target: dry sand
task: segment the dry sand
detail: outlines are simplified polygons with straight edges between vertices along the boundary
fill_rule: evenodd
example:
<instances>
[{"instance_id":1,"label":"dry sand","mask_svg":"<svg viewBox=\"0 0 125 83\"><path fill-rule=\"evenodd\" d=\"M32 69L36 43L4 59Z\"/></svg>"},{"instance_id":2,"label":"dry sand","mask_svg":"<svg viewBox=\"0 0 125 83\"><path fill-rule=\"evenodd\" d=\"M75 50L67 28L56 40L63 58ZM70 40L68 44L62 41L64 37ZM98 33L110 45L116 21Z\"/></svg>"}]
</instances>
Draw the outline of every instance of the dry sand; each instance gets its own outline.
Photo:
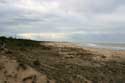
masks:
<instances>
[{"instance_id":1,"label":"dry sand","mask_svg":"<svg viewBox=\"0 0 125 83\"><path fill-rule=\"evenodd\" d=\"M25 48L11 47L13 49L9 49L0 51L0 83L124 83L125 81L125 71L124 73L125 67L125 51L116 51L116 50L96 48L84 47L77 46L76 44L63 42L42 42L39 47Z\"/></svg>"},{"instance_id":2,"label":"dry sand","mask_svg":"<svg viewBox=\"0 0 125 83\"><path fill-rule=\"evenodd\" d=\"M31 67L30 66L19 63L15 60L13 60L5 56L0 55L0 83L49 83L47 82L51 83L55 83L55 80L49 80L46 75L41 73L37 71Z\"/></svg>"},{"instance_id":3,"label":"dry sand","mask_svg":"<svg viewBox=\"0 0 125 83\"><path fill-rule=\"evenodd\" d=\"M106 57L105 60L116 60L125 61L125 50L115 50L106 48L102 48L90 47L85 46L85 47L77 45L78 44L63 42L46 42L48 43L44 43L45 46L59 47L63 47L66 48L64 47L78 48L83 48L81 49L87 50L93 53L93 54L100 55L104 55ZM43 43L41 44L43 45Z\"/></svg>"}]
</instances>

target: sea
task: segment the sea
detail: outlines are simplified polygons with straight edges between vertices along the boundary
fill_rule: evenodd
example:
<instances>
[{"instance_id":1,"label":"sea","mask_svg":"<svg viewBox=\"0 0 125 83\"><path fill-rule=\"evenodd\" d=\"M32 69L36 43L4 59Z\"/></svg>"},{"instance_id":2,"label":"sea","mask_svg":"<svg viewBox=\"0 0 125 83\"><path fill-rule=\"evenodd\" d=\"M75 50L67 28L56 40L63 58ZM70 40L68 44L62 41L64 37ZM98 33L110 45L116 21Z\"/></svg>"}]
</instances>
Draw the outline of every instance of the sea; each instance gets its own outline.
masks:
<instances>
[{"instance_id":1,"label":"sea","mask_svg":"<svg viewBox=\"0 0 125 83\"><path fill-rule=\"evenodd\" d=\"M108 42L104 43L79 43L80 46L84 46L85 47L86 46L87 47L100 48L106 48L116 50L125 50L125 43L113 43L115 42L111 43L106 43Z\"/></svg>"}]
</instances>

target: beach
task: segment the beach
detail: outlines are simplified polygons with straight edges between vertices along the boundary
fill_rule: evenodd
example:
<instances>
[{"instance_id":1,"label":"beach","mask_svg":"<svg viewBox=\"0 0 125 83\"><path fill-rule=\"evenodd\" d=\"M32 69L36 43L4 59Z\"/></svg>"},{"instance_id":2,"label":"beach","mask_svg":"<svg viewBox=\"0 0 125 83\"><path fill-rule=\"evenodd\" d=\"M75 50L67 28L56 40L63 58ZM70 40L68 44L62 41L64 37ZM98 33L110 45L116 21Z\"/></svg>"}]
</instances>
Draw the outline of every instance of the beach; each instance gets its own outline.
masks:
<instances>
[{"instance_id":1,"label":"beach","mask_svg":"<svg viewBox=\"0 0 125 83\"><path fill-rule=\"evenodd\" d=\"M41 83L124 83L125 81L125 51L123 50L117 50L102 48L89 47L83 46L79 46L78 44L69 42L56 42L48 41L50 42L44 41L35 41L31 40L15 39L10 39L6 38L6 46L4 49L0 49L0 60L1 68L0 73L1 71L0 80L1 82L14 83ZM5 74L4 70L5 71L7 72Z\"/></svg>"}]
</instances>

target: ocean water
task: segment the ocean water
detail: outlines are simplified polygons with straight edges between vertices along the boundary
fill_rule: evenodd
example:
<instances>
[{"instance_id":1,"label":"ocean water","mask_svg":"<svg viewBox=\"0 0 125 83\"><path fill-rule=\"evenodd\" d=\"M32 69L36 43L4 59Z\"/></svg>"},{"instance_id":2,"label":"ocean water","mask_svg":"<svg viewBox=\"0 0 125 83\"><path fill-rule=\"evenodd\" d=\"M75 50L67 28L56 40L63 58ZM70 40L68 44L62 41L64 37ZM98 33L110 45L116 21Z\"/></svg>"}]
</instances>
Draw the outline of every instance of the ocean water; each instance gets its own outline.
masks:
<instances>
[{"instance_id":1,"label":"ocean water","mask_svg":"<svg viewBox=\"0 0 125 83\"><path fill-rule=\"evenodd\" d=\"M106 48L116 50L125 50L125 43L79 43L79 45L88 47L99 48Z\"/></svg>"}]
</instances>

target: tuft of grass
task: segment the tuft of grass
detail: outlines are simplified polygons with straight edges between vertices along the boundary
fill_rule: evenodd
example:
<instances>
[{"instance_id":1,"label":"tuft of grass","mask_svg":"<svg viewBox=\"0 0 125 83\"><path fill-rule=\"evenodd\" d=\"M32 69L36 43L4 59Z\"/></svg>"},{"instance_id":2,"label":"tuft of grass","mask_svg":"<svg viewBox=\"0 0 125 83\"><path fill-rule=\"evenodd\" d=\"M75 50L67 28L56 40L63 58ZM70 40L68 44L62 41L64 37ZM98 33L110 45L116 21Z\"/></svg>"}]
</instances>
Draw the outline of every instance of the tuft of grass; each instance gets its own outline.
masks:
<instances>
[{"instance_id":1,"label":"tuft of grass","mask_svg":"<svg viewBox=\"0 0 125 83\"><path fill-rule=\"evenodd\" d=\"M36 60L32 63L36 66L40 66L40 61L38 60Z\"/></svg>"},{"instance_id":2,"label":"tuft of grass","mask_svg":"<svg viewBox=\"0 0 125 83\"><path fill-rule=\"evenodd\" d=\"M27 69L27 66L23 63L19 63L18 67L17 68L18 71L21 67L24 71L25 70Z\"/></svg>"}]
</instances>

